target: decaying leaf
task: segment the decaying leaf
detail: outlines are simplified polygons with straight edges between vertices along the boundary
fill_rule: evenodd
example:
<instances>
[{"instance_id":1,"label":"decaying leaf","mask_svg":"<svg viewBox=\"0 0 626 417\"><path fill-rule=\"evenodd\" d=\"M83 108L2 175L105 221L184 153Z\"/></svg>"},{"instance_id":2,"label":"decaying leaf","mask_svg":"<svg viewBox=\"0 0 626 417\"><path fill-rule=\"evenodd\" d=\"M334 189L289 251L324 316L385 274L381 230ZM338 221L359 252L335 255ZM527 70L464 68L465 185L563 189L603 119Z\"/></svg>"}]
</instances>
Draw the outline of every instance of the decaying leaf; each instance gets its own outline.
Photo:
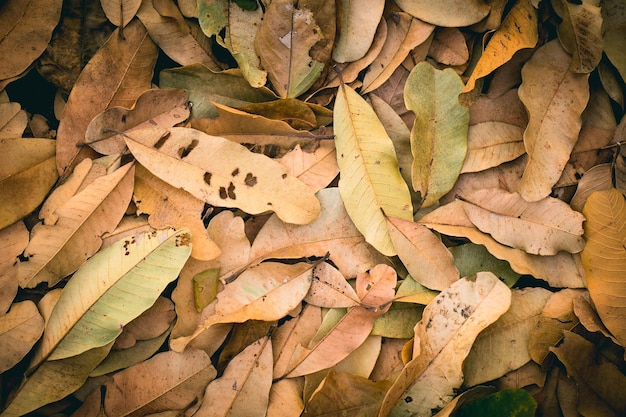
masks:
<instances>
[{"instance_id":1,"label":"decaying leaf","mask_svg":"<svg viewBox=\"0 0 626 417\"><path fill-rule=\"evenodd\" d=\"M626 202L623 195L615 189L591 193L582 211L586 218L585 227L586 246L581 255L584 267L587 273L586 280L590 296L604 324L622 345L626 344L626 329L623 318L626 307L625 293L621 284L624 280L626 267Z\"/></svg>"},{"instance_id":2,"label":"decaying leaf","mask_svg":"<svg viewBox=\"0 0 626 417\"><path fill-rule=\"evenodd\" d=\"M100 0L103 10L110 22L117 26L122 27L126 26L134 17L143 1L139 0Z\"/></svg>"},{"instance_id":3,"label":"decaying leaf","mask_svg":"<svg viewBox=\"0 0 626 417\"><path fill-rule=\"evenodd\" d=\"M137 130L125 138L128 147L138 161L155 175L172 185L184 189L197 198L215 206L230 207L238 207L249 213L256 214L274 210L285 222L300 224L310 223L317 217L320 210L319 202L309 187L296 178L289 175L283 166L263 155L253 153L244 147L220 137L211 136L194 129L184 128L159 129L159 128ZM216 160L211 158L215 153L222 156Z\"/></svg>"},{"instance_id":4,"label":"decaying leaf","mask_svg":"<svg viewBox=\"0 0 626 417\"><path fill-rule=\"evenodd\" d=\"M463 381L462 364L479 332L499 318L509 307L511 299L511 292L494 274L487 272L478 274L475 282L461 279L442 292L425 309L421 321L416 325L415 351L413 358L405 367L386 395L378 414L382 417L391 414L395 416L430 415L431 409L442 407L454 397L454 389L460 387Z\"/></svg>"},{"instance_id":5,"label":"decaying leaf","mask_svg":"<svg viewBox=\"0 0 626 417\"><path fill-rule=\"evenodd\" d=\"M409 190L399 172L397 159L392 142L373 110L354 90L347 86L342 86L339 91L334 113L334 122L336 134L335 143L339 167L342 174L339 183L339 190L348 213L356 226L368 242L383 254L390 256L395 254L384 215L412 220L412 205Z\"/></svg>"},{"instance_id":6,"label":"decaying leaf","mask_svg":"<svg viewBox=\"0 0 626 417\"><path fill-rule=\"evenodd\" d=\"M529 159L519 186L520 195L527 201L537 201L549 195L553 186L559 178L575 144L582 124L581 116L589 98L588 74L574 74L570 69L572 59L556 40L541 46L525 65L522 71L522 83L519 89L519 96L529 112L529 123L524 133L524 142Z\"/></svg>"},{"instance_id":7,"label":"decaying leaf","mask_svg":"<svg viewBox=\"0 0 626 417\"><path fill-rule=\"evenodd\" d=\"M4 315L0 317L0 340L4 349L0 353L0 372L4 372L11 368L21 360L30 350L41 335L43 331L43 319L32 301L22 301L24 302L14 303L10 311Z\"/></svg>"}]
</instances>

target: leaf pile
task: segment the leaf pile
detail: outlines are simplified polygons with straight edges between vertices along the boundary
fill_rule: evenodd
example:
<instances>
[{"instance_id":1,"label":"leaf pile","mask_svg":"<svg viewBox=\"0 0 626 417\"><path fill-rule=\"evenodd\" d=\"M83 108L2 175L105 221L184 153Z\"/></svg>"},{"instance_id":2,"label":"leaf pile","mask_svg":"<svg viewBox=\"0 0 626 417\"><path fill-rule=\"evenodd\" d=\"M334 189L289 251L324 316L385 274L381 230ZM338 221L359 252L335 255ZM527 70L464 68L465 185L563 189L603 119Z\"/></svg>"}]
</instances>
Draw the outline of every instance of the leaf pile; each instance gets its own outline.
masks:
<instances>
[{"instance_id":1,"label":"leaf pile","mask_svg":"<svg viewBox=\"0 0 626 417\"><path fill-rule=\"evenodd\" d=\"M442 0L436 1L230 0L6 0L0 6L0 334L0 415L135 416L484 416L626 416L626 362L626 122L624 117L626 13L622 0ZM40 92L23 92L34 76L57 92L44 115L32 108Z\"/></svg>"}]
</instances>

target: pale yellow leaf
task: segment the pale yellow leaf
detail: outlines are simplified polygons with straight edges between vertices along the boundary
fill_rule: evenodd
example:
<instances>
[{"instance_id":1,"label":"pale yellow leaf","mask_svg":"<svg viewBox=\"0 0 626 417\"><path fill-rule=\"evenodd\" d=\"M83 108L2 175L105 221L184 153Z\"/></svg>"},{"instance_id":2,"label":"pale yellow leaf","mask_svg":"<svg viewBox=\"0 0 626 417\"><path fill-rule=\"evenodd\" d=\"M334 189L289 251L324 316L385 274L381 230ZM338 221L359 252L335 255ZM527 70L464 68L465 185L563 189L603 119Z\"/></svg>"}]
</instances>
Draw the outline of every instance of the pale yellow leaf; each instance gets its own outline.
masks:
<instances>
[{"instance_id":1,"label":"pale yellow leaf","mask_svg":"<svg viewBox=\"0 0 626 417\"><path fill-rule=\"evenodd\" d=\"M461 173L481 171L515 159L525 153L523 138L524 128L503 122L494 121L474 124L469 126L468 137L468 150L465 160L461 169Z\"/></svg>"},{"instance_id":2,"label":"pale yellow leaf","mask_svg":"<svg viewBox=\"0 0 626 417\"><path fill-rule=\"evenodd\" d=\"M396 4L404 11L422 20L438 26L451 27L455 27L468 26L478 22L488 15L491 6L483 1L479 0L442 0L438 1L424 0L396 0Z\"/></svg>"},{"instance_id":3,"label":"pale yellow leaf","mask_svg":"<svg viewBox=\"0 0 626 417\"><path fill-rule=\"evenodd\" d=\"M582 124L581 115L587 104L589 96L588 74L577 74L570 71L572 59L556 39L540 47L522 69L522 82L517 93L529 112L529 123L524 133L524 144L529 157L528 162L519 186L519 193L526 201L537 201L549 195L553 186L559 179L578 137Z\"/></svg>"},{"instance_id":4,"label":"pale yellow leaf","mask_svg":"<svg viewBox=\"0 0 626 417\"><path fill-rule=\"evenodd\" d=\"M298 145L280 159L281 164L287 167L290 174L296 177L316 191L318 191L328 186L339 173L339 168L337 162L335 146L333 141L322 141L317 149L312 152L306 152Z\"/></svg>"},{"instance_id":5,"label":"pale yellow leaf","mask_svg":"<svg viewBox=\"0 0 626 417\"><path fill-rule=\"evenodd\" d=\"M476 191L463 197L464 208L469 218L476 227L485 233L489 233L495 240L505 245L524 250L528 253L538 255L555 255L561 251L576 253L580 252L584 246L583 232L582 225L584 218L581 214L573 210L564 202L555 198L549 197L531 203L524 201L518 193L512 193L499 189L486 189Z\"/></svg>"},{"instance_id":6,"label":"pale yellow leaf","mask_svg":"<svg viewBox=\"0 0 626 417\"><path fill-rule=\"evenodd\" d=\"M384 0L341 0L339 6L342 11L339 25L339 37L336 43L332 56L333 60L339 63L352 62L364 57L372 44L377 27L382 16L385 3Z\"/></svg>"},{"instance_id":7,"label":"pale yellow leaf","mask_svg":"<svg viewBox=\"0 0 626 417\"><path fill-rule=\"evenodd\" d=\"M131 162L112 173L96 179L88 186L56 210L59 220L53 225L41 225L32 232L31 239L24 253L29 261L20 263L19 272L20 287L33 287L42 282L47 282L50 287L74 271L99 249L102 243L101 234L114 230L126 210L132 194L134 166Z\"/></svg>"},{"instance_id":8,"label":"pale yellow leaf","mask_svg":"<svg viewBox=\"0 0 626 417\"><path fill-rule=\"evenodd\" d=\"M188 128L179 128L163 129L156 128L139 130L125 138L128 147L140 163L158 177L176 187L181 188L198 198L210 204L225 207L237 207L252 214L274 211L286 222L301 224L309 223L317 217L320 211L319 202L310 187L288 174L285 168L277 162L261 154L254 154L244 147L221 137L211 136L197 130ZM221 158L212 158L217 153Z\"/></svg>"},{"instance_id":9,"label":"pale yellow leaf","mask_svg":"<svg viewBox=\"0 0 626 417\"><path fill-rule=\"evenodd\" d=\"M452 255L437 236L421 224L406 220L389 217L387 218L391 238L401 260L414 280L430 289L442 291L459 278L459 272L455 266Z\"/></svg>"},{"instance_id":10,"label":"pale yellow leaf","mask_svg":"<svg viewBox=\"0 0 626 417\"><path fill-rule=\"evenodd\" d=\"M403 370L394 384L387 393L378 414L380 417L390 415L397 416L431 415L431 409L442 407L455 396L454 390L460 387L463 381L462 364L479 332L495 321L510 307L511 291L493 273L485 272L477 274L476 282L461 279L439 294L435 300L426 307L422 319L416 327L416 354Z\"/></svg>"},{"instance_id":11,"label":"pale yellow leaf","mask_svg":"<svg viewBox=\"0 0 626 417\"><path fill-rule=\"evenodd\" d=\"M327 262L323 262L315 267L313 281L310 290L304 300L310 304L326 308L343 308L352 307L359 304L359 298L344 276L335 268Z\"/></svg>"},{"instance_id":12,"label":"pale yellow leaf","mask_svg":"<svg viewBox=\"0 0 626 417\"><path fill-rule=\"evenodd\" d=\"M267 336L251 344L229 362L221 377L210 383L206 389L202 405L195 415L199 417L265 417L268 406L270 389L272 384L272 344Z\"/></svg>"},{"instance_id":13,"label":"pale yellow leaf","mask_svg":"<svg viewBox=\"0 0 626 417\"><path fill-rule=\"evenodd\" d=\"M408 187L399 173L398 162L391 140L371 107L353 90L347 86L342 86L339 90L334 110L334 125L336 137L335 142L341 175L339 183L339 189L347 211L356 226L368 242L383 254L390 256L396 253L390 238L384 215L402 218L408 220L412 219L412 204Z\"/></svg>"}]
</instances>

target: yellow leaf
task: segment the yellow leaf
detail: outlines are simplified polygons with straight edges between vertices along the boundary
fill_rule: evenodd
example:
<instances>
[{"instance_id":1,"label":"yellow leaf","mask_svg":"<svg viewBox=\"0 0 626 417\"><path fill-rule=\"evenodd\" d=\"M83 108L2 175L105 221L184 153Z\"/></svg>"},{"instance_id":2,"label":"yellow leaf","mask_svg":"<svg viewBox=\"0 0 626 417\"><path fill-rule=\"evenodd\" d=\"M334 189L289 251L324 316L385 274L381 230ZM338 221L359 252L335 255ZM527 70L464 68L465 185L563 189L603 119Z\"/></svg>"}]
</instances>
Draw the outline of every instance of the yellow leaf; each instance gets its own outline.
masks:
<instances>
[{"instance_id":1,"label":"yellow leaf","mask_svg":"<svg viewBox=\"0 0 626 417\"><path fill-rule=\"evenodd\" d=\"M125 138L130 151L140 163L158 177L172 185L187 191L197 198L215 206L228 207L237 207L252 214L274 211L286 222L301 224L311 223L320 213L320 204L310 187L288 174L286 169L279 163L261 154L254 154L244 147L221 137L211 136L197 130L188 128L179 128L163 129L156 128L139 130Z\"/></svg>"},{"instance_id":2,"label":"yellow leaf","mask_svg":"<svg viewBox=\"0 0 626 417\"><path fill-rule=\"evenodd\" d=\"M523 141L523 133L524 129L518 126L503 122L493 121L479 123L469 126L468 137L468 151L465 160L461 169L461 173L481 171L515 159L525 153Z\"/></svg>"},{"instance_id":3,"label":"yellow leaf","mask_svg":"<svg viewBox=\"0 0 626 417\"><path fill-rule=\"evenodd\" d=\"M540 47L522 69L522 82L517 93L529 112L529 123L524 133L524 142L529 159L518 189L521 196L528 201L537 201L549 195L553 186L559 179L577 140L582 125L581 116L589 98L588 74L574 74L570 69L572 59L563 49L557 39Z\"/></svg>"},{"instance_id":4,"label":"yellow leaf","mask_svg":"<svg viewBox=\"0 0 626 417\"><path fill-rule=\"evenodd\" d=\"M626 346L626 288L623 284L626 280L626 203L622 194L615 189L592 193L584 207L583 212L586 218L585 229L586 246L581 255L584 267L587 273L586 281L590 296L604 324L612 333L622 346Z\"/></svg>"},{"instance_id":5,"label":"yellow leaf","mask_svg":"<svg viewBox=\"0 0 626 417\"><path fill-rule=\"evenodd\" d=\"M0 167L0 200L2 204L0 208L0 229L4 228L23 218L41 204L47 194L55 183L58 177L57 173L52 170L52 163L55 159L55 141L46 139L0 139L0 155L10 155L10 158L4 158Z\"/></svg>"},{"instance_id":6,"label":"yellow leaf","mask_svg":"<svg viewBox=\"0 0 626 417\"><path fill-rule=\"evenodd\" d=\"M333 60L339 63L352 62L364 57L372 44L377 27L382 16L385 3L384 0L341 0L338 6L342 12L340 15L342 19L338 22L339 30L339 37L336 43L332 56Z\"/></svg>"},{"instance_id":7,"label":"yellow leaf","mask_svg":"<svg viewBox=\"0 0 626 417\"><path fill-rule=\"evenodd\" d=\"M526 48L533 48L536 44L538 40L537 17L537 11L532 5L530 0L518 0L506 16L500 27L496 30L479 59L474 69L463 90L463 92L471 91L474 87L476 80L489 74L510 60L518 50Z\"/></svg>"},{"instance_id":8,"label":"yellow leaf","mask_svg":"<svg viewBox=\"0 0 626 417\"><path fill-rule=\"evenodd\" d=\"M366 241L382 253L389 256L395 255L395 250L391 241L385 219L385 215L412 220L412 208L411 197L407 186L399 173L398 162L392 142L373 110L354 90L347 86L339 88L334 110L335 145L341 174L339 184L339 190L347 211L357 228L365 237Z\"/></svg>"}]
</instances>

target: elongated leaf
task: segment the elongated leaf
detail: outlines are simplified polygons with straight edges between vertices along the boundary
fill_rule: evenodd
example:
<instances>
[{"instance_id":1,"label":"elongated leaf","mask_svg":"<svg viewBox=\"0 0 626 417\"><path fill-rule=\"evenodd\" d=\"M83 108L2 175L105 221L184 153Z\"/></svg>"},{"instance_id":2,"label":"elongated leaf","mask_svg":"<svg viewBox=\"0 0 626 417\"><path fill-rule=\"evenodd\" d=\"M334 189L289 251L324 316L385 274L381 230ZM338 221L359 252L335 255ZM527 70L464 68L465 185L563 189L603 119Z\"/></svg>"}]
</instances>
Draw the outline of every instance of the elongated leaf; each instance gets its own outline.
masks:
<instances>
[{"instance_id":1,"label":"elongated leaf","mask_svg":"<svg viewBox=\"0 0 626 417\"><path fill-rule=\"evenodd\" d=\"M390 238L384 214L408 220L412 220L412 208L411 197L407 186L399 173L398 162L391 140L371 107L353 90L347 86L343 86L339 89L334 110L334 126L336 134L335 142L340 172L339 190L347 211L357 228L365 237L366 241L382 253L390 256L396 253Z\"/></svg>"},{"instance_id":2,"label":"elongated leaf","mask_svg":"<svg viewBox=\"0 0 626 417\"><path fill-rule=\"evenodd\" d=\"M626 11L623 3L619 0L609 0L602 3L603 29L604 51L612 64L615 66L623 80L626 79L626 54L621 46L621 41L626 33Z\"/></svg>"},{"instance_id":3,"label":"elongated leaf","mask_svg":"<svg viewBox=\"0 0 626 417\"><path fill-rule=\"evenodd\" d=\"M563 23L559 26L559 38L566 49L573 56L572 63L572 71L576 73L588 73L594 70L599 63L602 56L603 47L602 30L603 21L600 7L588 2L584 2L580 4L576 4L565 2L564 7L565 14Z\"/></svg>"},{"instance_id":4,"label":"elongated leaf","mask_svg":"<svg viewBox=\"0 0 626 417\"><path fill-rule=\"evenodd\" d=\"M305 92L320 76L325 64L311 57L309 52L318 42L322 41L324 36L316 22L316 16L308 9L291 0L275 0L267 7L263 20L259 28L255 41L256 52L260 58L262 66L266 69L269 79L278 95L284 98L298 96Z\"/></svg>"},{"instance_id":5,"label":"elongated leaf","mask_svg":"<svg viewBox=\"0 0 626 417\"><path fill-rule=\"evenodd\" d=\"M58 23L61 12L63 2L59 0L50 1L46 0L31 1L19 0L12 0L3 2L0 17L0 61L4 63L0 69L0 81L15 77L25 72L28 68L46 48L52 36L52 32Z\"/></svg>"},{"instance_id":6,"label":"elongated leaf","mask_svg":"<svg viewBox=\"0 0 626 417\"><path fill-rule=\"evenodd\" d=\"M492 122L484 122L471 125L468 132L468 151L461 170L461 173L481 171L515 159L525 153L523 141L523 135L524 129L516 125L496 121Z\"/></svg>"},{"instance_id":7,"label":"elongated leaf","mask_svg":"<svg viewBox=\"0 0 626 417\"><path fill-rule=\"evenodd\" d=\"M457 98L463 87L461 79L452 69L438 70L425 61L415 66L408 78L404 88L406 107L417 115L411 133L411 147L414 160L412 169L413 189L421 193L423 208L433 204L453 187L460 172L466 155L469 117L469 109L460 105Z\"/></svg>"},{"instance_id":8,"label":"elongated leaf","mask_svg":"<svg viewBox=\"0 0 626 417\"><path fill-rule=\"evenodd\" d=\"M137 20L134 20L124 28L124 39L119 34L119 28L113 33L107 42L93 57L85 67L71 92L60 121L57 137L57 168L62 174L68 167L72 167L87 155L88 147L78 148L77 144L83 142L88 125L94 117L109 107L118 106L130 108L141 93L150 88L154 65L157 58L157 48L150 38L143 24Z\"/></svg>"},{"instance_id":9,"label":"elongated leaf","mask_svg":"<svg viewBox=\"0 0 626 417\"><path fill-rule=\"evenodd\" d=\"M183 351L188 344L211 326L221 323L240 323L250 320L274 321L283 317L299 305L308 292L312 281L313 264L300 263L293 265L288 265L270 262L266 262L256 267L246 270L237 280L230 284L217 296L218 300L214 314L207 317L199 325L192 335L170 339L170 348L175 351Z\"/></svg>"},{"instance_id":10,"label":"elongated leaf","mask_svg":"<svg viewBox=\"0 0 626 417\"><path fill-rule=\"evenodd\" d=\"M538 255L554 255L563 250L572 253L579 253L584 247L582 224L584 217L560 200L549 197L533 203L529 203L522 199L518 193L511 193L498 189L484 189L473 192L463 199L465 210L469 218L481 231L491 234L497 241L506 245L524 250L528 253Z\"/></svg>"},{"instance_id":11,"label":"elongated leaf","mask_svg":"<svg viewBox=\"0 0 626 417\"><path fill-rule=\"evenodd\" d=\"M251 344L229 362L222 376L209 384L206 389L204 397L203 404L197 412L197 416L237 416L264 417L268 406L270 389L272 384L272 344L267 336Z\"/></svg>"},{"instance_id":12,"label":"elongated leaf","mask_svg":"<svg viewBox=\"0 0 626 417\"><path fill-rule=\"evenodd\" d=\"M214 379L217 373L206 353L196 349L190 349L182 353L171 352L162 352L150 359L114 375L111 381L105 384L106 394L103 402L105 414L111 416L145 415L171 410L183 410L197 398L201 396L207 384Z\"/></svg>"},{"instance_id":13,"label":"elongated leaf","mask_svg":"<svg viewBox=\"0 0 626 417\"><path fill-rule=\"evenodd\" d=\"M459 278L459 272L455 266L453 257L437 236L424 226L418 223L390 217L388 219L391 238L400 258L413 279L428 288L441 291L445 289Z\"/></svg>"},{"instance_id":14,"label":"elongated leaf","mask_svg":"<svg viewBox=\"0 0 626 417\"><path fill-rule=\"evenodd\" d=\"M519 96L529 112L529 123L524 133L524 142L529 158L518 191L526 201L537 201L549 195L553 186L560 177L578 137L582 125L581 116L589 98L588 74L574 74L570 69L572 59L563 49L558 41L552 41L539 48L522 69L522 83L518 91Z\"/></svg>"},{"instance_id":15,"label":"elongated leaf","mask_svg":"<svg viewBox=\"0 0 626 417\"><path fill-rule=\"evenodd\" d=\"M155 128L138 130L126 138L127 145L138 161L154 174L175 187L181 188L198 198L212 205L226 207L237 207L249 213L256 214L268 211L274 211L286 222L301 224L309 223L317 217L320 211L319 202L310 188L299 180L289 175L282 165L261 154L254 154L244 147L221 137L211 136L194 129L184 128L172 128L168 130Z\"/></svg>"},{"instance_id":16,"label":"elongated leaf","mask_svg":"<svg viewBox=\"0 0 626 417\"><path fill-rule=\"evenodd\" d=\"M23 380L20 386L15 392L9 403L0 415L4 417L17 417L22 416L45 405L59 400L74 392L84 384L90 373L108 354L113 344L112 342L105 346L89 350L79 355L59 360L43 362L33 373Z\"/></svg>"},{"instance_id":17,"label":"elongated leaf","mask_svg":"<svg viewBox=\"0 0 626 417\"><path fill-rule=\"evenodd\" d=\"M35 362L48 358L52 360L61 359L77 355L91 349L105 345L116 338L122 331L124 326L151 306L169 282L175 279L190 254L189 233L185 228L177 232L170 229L156 233L150 232L119 241L90 258L69 281L50 316Z\"/></svg>"},{"instance_id":18,"label":"elongated leaf","mask_svg":"<svg viewBox=\"0 0 626 417\"><path fill-rule=\"evenodd\" d=\"M141 94L131 109L120 107L109 108L92 119L87 128L85 135L85 142L98 152L105 155L121 153L126 149L123 134L137 129L157 126L167 128L183 122L189 115L188 97L185 91L180 89L151 89Z\"/></svg>"},{"instance_id":19,"label":"elongated leaf","mask_svg":"<svg viewBox=\"0 0 626 417\"><path fill-rule=\"evenodd\" d=\"M212 54L210 40L206 38L197 25L188 20L185 20L172 0L160 1L170 6L170 10L174 10L173 16L162 16L155 7L156 2L150 1L142 1L137 16L145 26L151 38L170 58L182 65L200 64L214 71L218 71L221 69Z\"/></svg>"},{"instance_id":20,"label":"elongated leaf","mask_svg":"<svg viewBox=\"0 0 626 417\"><path fill-rule=\"evenodd\" d=\"M622 194L615 189L591 193L582 211L586 218L585 227L585 236L587 243L581 255L584 267L587 273L587 288L599 315L605 325L622 345L626 345L626 329L624 317L626 313L626 292L623 284L626 278L626 203Z\"/></svg>"},{"instance_id":21,"label":"elongated leaf","mask_svg":"<svg viewBox=\"0 0 626 417\"><path fill-rule=\"evenodd\" d=\"M47 282L50 287L74 271L99 249L102 244L101 234L113 231L121 219L130 201L133 185L134 164L127 164L110 174L98 178L55 211L59 218L54 225L42 225L33 232L29 244L24 253L28 260L19 264L19 279L21 287L33 287L42 282Z\"/></svg>"},{"instance_id":22,"label":"elongated leaf","mask_svg":"<svg viewBox=\"0 0 626 417\"><path fill-rule=\"evenodd\" d=\"M5 157L0 168L0 200L2 204L0 208L0 230L23 218L41 204L45 197L56 181L58 175L52 168L52 164L55 159L55 141L46 139L0 139L0 155L11 155L10 159Z\"/></svg>"},{"instance_id":23,"label":"elongated leaf","mask_svg":"<svg viewBox=\"0 0 626 417\"><path fill-rule=\"evenodd\" d=\"M3 347L0 353L0 374L16 365L31 349L40 337L43 331L43 318L32 301L23 301L12 305L11 309L7 314L0 316L0 341Z\"/></svg>"},{"instance_id":24,"label":"elongated leaf","mask_svg":"<svg viewBox=\"0 0 626 417\"><path fill-rule=\"evenodd\" d=\"M435 300L426 307L422 319L416 327L416 344L419 344L415 357L407 364L392 387L388 391L378 415L382 417L387 415L398 416L431 415L431 409L442 407L453 398L455 389L461 386L463 381L462 364L479 332L495 321L510 307L511 291L492 273L486 272L477 274L476 282L461 279L439 294Z\"/></svg>"},{"instance_id":25,"label":"elongated leaf","mask_svg":"<svg viewBox=\"0 0 626 417\"><path fill-rule=\"evenodd\" d=\"M340 6L343 11L339 25L339 36L332 55L334 61L341 63L352 62L364 57L370 48L373 42L377 27L382 16L385 2L382 0L341 0Z\"/></svg>"},{"instance_id":26,"label":"elongated leaf","mask_svg":"<svg viewBox=\"0 0 626 417\"><path fill-rule=\"evenodd\" d=\"M533 48L536 44L538 40L537 21L537 10L532 5L530 0L518 0L508 13L505 18L500 27L496 30L479 59L470 77L467 82L463 92L471 91L474 87L476 80L489 74L510 60L518 50L526 48Z\"/></svg>"},{"instance_id":27,"label":"elongated leaf","mask_svg":"<svg viewBox=\"0 0 626 417\"><path fill-rule=\"evenodd\" d=\"M490 12L490 6L486 3L479 0L444 0L440 1L420 0L395 0L399 7L408 13L422 20L439 26L450 27L456 27L467 26L480 21Z\"/></svg>"}]
</instances>

